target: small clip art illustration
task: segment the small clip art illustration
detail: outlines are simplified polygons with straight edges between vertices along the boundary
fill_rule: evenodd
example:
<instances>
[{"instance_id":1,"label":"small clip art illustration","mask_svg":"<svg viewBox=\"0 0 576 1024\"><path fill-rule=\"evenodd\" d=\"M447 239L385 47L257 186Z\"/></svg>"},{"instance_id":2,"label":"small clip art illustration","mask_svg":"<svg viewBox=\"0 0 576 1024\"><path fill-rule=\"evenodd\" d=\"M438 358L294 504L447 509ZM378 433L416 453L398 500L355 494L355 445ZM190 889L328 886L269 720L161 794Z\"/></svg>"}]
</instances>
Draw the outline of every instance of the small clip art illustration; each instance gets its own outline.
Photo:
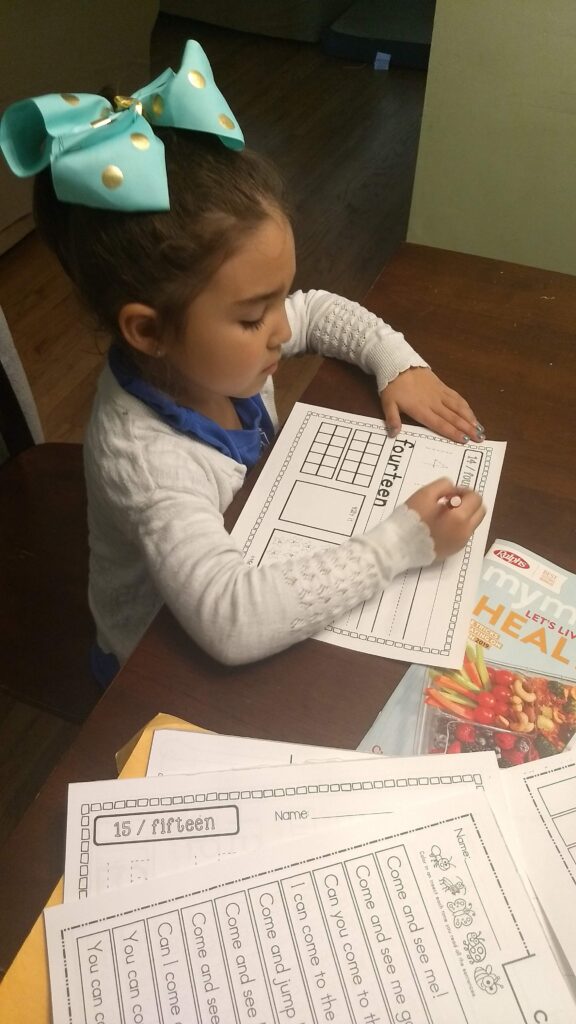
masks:
<instances>
[{"instance_id":1,"label":"small clip art illustration","mask_svg":"<svg viewBox=\"0 0 576 1024\"><path fill-rule=\"evenodd\" d=\"M430 848L430 859L434 867L446 872L453 866L451 859L443 856L441 849L436 843Z\"/></svg>"},{"instance_id":2,"label":"small clip art illustration","mask_svg":"<svg viewBox=\"0 0 576 1024\"><path fill-rule=\"evenodd\" d=\"M480 989L488 994L493 995L497 994L498 987L502 990L503 986L500 981L500 977L493 973L493 969L489 964L485 967L477 966L474 972L474 976L476 983Z\"/></svg>"},{"instance_id":3,"label":"small clip art illustration","mask_svg":"<svg viewBox=\"0 0 576 1024\"><path fill-rule=\"evenodd\" d=\"M475 914L471 903L467 902L463 899L459 898L452 902L448 902L447 906L453 916L454 924L456 928L467 927L471 925Z\"/></svg>"},{"instance_id":4,"label":"small clip art illustration","mask_svg":"<svg viewBox=\"0 0 576 1024\"><path fill-rule=\"evenodd\" d=\"M452 880L446 877L440 878L440 884L444 892L449 892L454 896L464 896L466 893L466 888L464 883L461 878L459 878Z\"/></svg>"},{"instance_id":5,"label":"small clip art illustration","mask_svg":"<svg viewBox=\"0 0 576 1024\"><path fill-rule=\"evenodd\" d=\"M467 958L471 964L476 963L482 963L486 956L486 948L485 941L480 932L474 931L470 931L467 935L463 945Z\"/></svg>"}]
</instances>

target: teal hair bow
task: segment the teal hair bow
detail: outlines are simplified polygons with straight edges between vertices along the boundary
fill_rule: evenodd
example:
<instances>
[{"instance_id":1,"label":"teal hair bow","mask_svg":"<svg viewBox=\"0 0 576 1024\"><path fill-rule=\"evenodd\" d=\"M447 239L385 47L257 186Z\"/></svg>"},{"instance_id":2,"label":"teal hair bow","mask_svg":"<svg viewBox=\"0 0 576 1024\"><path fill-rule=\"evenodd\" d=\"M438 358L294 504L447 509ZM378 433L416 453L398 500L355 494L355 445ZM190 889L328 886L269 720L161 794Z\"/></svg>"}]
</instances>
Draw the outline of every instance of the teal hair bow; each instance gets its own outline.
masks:
<instances>
[{"instance_id":1,"label":"teal hair bow","mask_svg":"<svg viewBox=\"0 0 576 1024\"><path fill-rule=\"evenodd\" d=\"M181 69L175 74L170 68L131 97L117 97L115 102L120 108L116 113L102 96L87 94L51 94L14 103L5 112L0 123L0 147L12 171L19 177L31 176L50 165L55 192L60 200L96 208L130 212L169 210L170 204L163 143L154 134L154 126L169 126L214 134L229 148L240 149L244 146L243 135L228 105L215 83L209 62L201 46L194 39L186 43Z\"/></svg>"}]
</instances>

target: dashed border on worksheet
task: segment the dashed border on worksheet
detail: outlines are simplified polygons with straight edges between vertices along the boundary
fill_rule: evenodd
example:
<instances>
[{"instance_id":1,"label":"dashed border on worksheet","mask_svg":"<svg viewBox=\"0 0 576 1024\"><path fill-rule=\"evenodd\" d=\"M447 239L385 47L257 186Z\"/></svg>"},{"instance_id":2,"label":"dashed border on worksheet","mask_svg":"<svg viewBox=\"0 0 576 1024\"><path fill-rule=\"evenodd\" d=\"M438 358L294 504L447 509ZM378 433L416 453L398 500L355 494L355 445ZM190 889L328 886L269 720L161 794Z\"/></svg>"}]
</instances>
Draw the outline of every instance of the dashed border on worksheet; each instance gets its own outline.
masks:
<instances>
[{"instance_id":1,"label":"dashed border on worksheet","mask_svg":"<svg viewBox=\"0 0 576 1024\"><path fill-rule=\"evenodd\" d=\"M483 790L482 776L478 773L454 774L444 773L439 775L417 776L332 783L225 791L195 792L117 800L97 801L82 804L80 808L80 840L78 894L80 899L87 897L89 880L91 837L93 822L92 816L108 812L129 812L160 808L190 810L197 805L272 798L288 798L329 793L346 793L363 790L379 790L442 786L457 783L473 783L477 789Z\"/></svg>"}]
</instances>

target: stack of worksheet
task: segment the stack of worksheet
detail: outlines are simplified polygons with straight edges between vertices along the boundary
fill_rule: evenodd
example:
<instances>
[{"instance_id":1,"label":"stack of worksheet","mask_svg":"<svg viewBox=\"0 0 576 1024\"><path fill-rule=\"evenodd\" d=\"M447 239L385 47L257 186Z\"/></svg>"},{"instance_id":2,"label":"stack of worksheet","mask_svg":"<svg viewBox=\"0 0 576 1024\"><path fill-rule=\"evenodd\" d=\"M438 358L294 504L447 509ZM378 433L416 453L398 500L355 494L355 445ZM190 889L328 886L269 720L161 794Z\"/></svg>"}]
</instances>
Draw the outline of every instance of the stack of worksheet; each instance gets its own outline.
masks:
<instances>
[{"instance_id":1,"label":"stack of worksheet","mask_svg":"<svg viewBox=\"0 0 576 1024\"><path fill-rule=\"evenodd\" d=\"M576 1020L574 922L576 909L576 756L570 752L500 772L493 752L392 759L339 750L166 730L155 732L146 778L71 785L69 795L64 905L45 910L54 1019L59 1024L158 1024L172 1020L208 1024L282 1022L379 1024L561 1022Z\"/></svg>"},{"instance_id":2,"label":"stack of worksheet","mask_svg":"<svg viewBox=\"0 0 576 1024\"><path fill-rule=\"evenodd\" d=\"M567 753L500 771L494 751L391 759L354 752L170 730L155 731L146 778L71 785L69 795L64 904L45 911L54 1021L58 1024L235 1024L434 1024L541 1024L576 1020L576 945L571 924L576 915L576 757ZM233 535L251 565L310 553L376 527L417 488L440 476L481 492L489 514L464 549L442 563L401 576L386 590L318 634L326 642L447 669L460 667L505 446L502 442L456 445L421 428L407 427L392 440L381 421L297 404L236 525Z\"/></svg>"}]
</instances>

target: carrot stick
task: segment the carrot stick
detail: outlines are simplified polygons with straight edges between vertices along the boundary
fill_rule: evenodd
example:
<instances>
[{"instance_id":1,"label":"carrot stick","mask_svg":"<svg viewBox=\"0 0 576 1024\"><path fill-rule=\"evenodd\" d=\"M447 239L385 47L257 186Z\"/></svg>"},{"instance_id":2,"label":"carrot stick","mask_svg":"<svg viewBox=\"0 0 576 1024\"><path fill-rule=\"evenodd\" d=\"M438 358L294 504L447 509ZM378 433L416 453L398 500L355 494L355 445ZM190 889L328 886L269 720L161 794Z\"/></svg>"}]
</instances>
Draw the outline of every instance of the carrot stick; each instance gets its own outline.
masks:
<instances>
[{"instance_id":1,"label":"carrot stick","mask_svg":"<svg viewBox=\"0 0 576 1024\"><path fill-rule=\"evenodd\" d=\"M426 702L432 704L442 710L447 711L452 714L472 721L474 717L474 710L466 706L457 705L442 695L439 691L431 690L426 690Z\"/></svg>"},{"instance_id":2,"label":"carrot stick","mask_svg":"<svg viewBox=\"0 0 576 1024\"><path fill-rule=\"evenodd\" d=\"M465 656L464 663L464 668L471 681L480 689L483 689L483 685L479 675L475 664L466 657Z\"/></svg>"},{"instance_id":3,"label":"carrot stick","mask_svg":"<svg viewBox=\"0 0 576 1024\"><path fill-rule=\"evenodd\" d=\"M465 686L458 682L453 678L446 675L441 675L434 677L433 686L452 691L473 700L476 690Z\"/></svg>"}]
</instances>

